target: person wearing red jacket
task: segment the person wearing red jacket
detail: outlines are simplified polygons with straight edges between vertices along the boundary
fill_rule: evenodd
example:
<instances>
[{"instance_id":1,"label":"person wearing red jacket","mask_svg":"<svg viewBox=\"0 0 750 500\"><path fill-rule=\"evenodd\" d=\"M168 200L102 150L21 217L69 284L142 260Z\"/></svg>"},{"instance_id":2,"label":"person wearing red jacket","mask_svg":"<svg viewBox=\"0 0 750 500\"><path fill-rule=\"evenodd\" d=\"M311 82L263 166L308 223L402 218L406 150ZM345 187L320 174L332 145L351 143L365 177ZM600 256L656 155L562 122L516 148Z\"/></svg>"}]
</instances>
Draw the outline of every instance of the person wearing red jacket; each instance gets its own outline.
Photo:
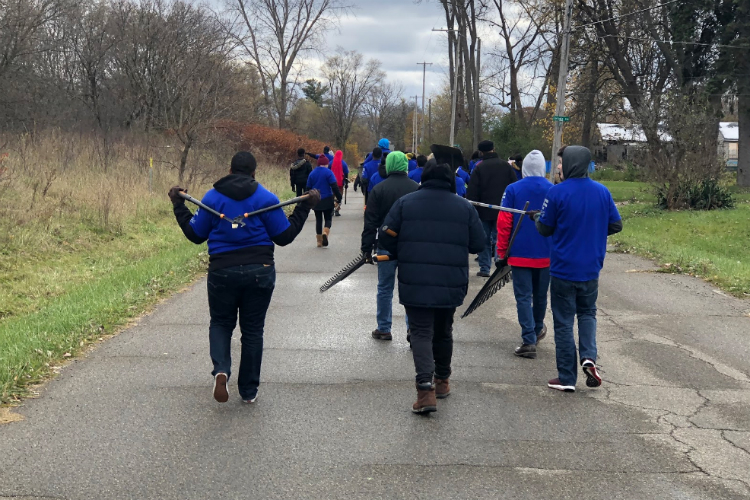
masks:
<instances>
[{"instance_id":1,"label":"person wearing red jacket","mask_svg":"<svg viewBox=\"0 0 750 500\"><path fill-rule=\"evenodd\" d=\"M546 336L547 330L544 321L547 304L547 295L550 282L550 240L540 235L532 223L522 224L511 249L512 254L508 255L508 248L513 227L517 224L520 215L500 211L497 223L497 248L499 260L498 266L510 265L512 269L514 294L516 299L518 320L521 327L522 345L515 349L516 356L532 359L536 359L536 344ZM535 149L527 155L522 164L522 179L509 185L506 189L501 204L505 208L524 209L525 204L529 201L529 210L541 210L548 191L553 185L545 177L546 166L543 154Z\"/></svg>"}]
</instances>

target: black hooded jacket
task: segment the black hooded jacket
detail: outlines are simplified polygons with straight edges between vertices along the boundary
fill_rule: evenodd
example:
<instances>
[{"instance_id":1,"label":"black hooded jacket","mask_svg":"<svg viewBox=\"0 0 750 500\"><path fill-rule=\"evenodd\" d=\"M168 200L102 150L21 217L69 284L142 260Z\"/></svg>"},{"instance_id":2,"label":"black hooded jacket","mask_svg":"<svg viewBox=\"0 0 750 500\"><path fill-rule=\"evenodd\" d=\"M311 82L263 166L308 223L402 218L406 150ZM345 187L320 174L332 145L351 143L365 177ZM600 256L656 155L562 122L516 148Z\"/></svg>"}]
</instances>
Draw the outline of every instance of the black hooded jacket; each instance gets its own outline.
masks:
<instances>
[{"instance_id":1,"label":"black hooded jacket","mask_svg":"<svg viewBox=\"0 0 750 500\"><path fill-rule=\"evenodd\" d=\"M370 193L369 192L365 214L365 218L361 241L361 249L363 253L370 253L375 245L378 228L383 224L385 218L395 202L403 196L413 192L417 190L419 186L413 180L409 179L406 172L393 172L384 180L376 185Z\"/></svg>"},{"instance_id":2,"label":"black hooded jacket","mask_svg":"<svg viewBox=\"0 0 750 500\"><path fill-rule=\"evenodd\" d=\"M467 188L466 199L492 205L500 205L507 186L517 180L516 174L508 162L500 159L497 153L492 152L483 154L483 160L474 168ZM496 223L498 214L497 210L487 208L477 207L480 219L486 221L491 221Z\"/></svg>"},{"instance_id":3,"label":"black hooded jacket","mask_svg":"<svg viewBox=\"0 0 750 500\"><path fill-rule=\"evenodd\" d=\"M210 255L209 262L209 271L246 264L273 264L273 246L250 246L234 250ZM259 183L250 175L233 173L218 180L213 187L220 194L237 201L241 201L252 197L258 189ZM296 205L292 214L288 217L289 227L270 239L276 245L285 246L292 242L302 229L310 211L303 202ZM202 243L207 240L197 235L190 224L193 215L184 202L174 204L173 209L177 221L187 239L196 244Z\"/></svg>"},{"instance_id":4,"label":"black hooded jacket","mask_svg":"<svg viewBox=\"0 0 750 500\"><path fill-rule=\"evenodd\" d=\"M404 196L394 203L379 232L379 245L398 259L399 296L401 304L413 307L438 308L455 308L462 304L467 292L469 277L469 253L477 253L484 249L486 236L476 211L467 201L455 194L455 180L450 167L446 164L425 167L418 191ZM396 237L389 235L391 231L397 233Z\"/></svg>"},{"instance_id":5,"label":"black hooded jacket","mask_svg":"<svg viewBox=\"0 0 750 500\"><path fill-rule=\"evenodd\" d=\"M293 162L292 162L290 170L290 182L292 186L300 186L304 188L306 186L308 177L312 171L312 166L308 160L304 158L299 158Z\"/></svg>"}]
</instances>

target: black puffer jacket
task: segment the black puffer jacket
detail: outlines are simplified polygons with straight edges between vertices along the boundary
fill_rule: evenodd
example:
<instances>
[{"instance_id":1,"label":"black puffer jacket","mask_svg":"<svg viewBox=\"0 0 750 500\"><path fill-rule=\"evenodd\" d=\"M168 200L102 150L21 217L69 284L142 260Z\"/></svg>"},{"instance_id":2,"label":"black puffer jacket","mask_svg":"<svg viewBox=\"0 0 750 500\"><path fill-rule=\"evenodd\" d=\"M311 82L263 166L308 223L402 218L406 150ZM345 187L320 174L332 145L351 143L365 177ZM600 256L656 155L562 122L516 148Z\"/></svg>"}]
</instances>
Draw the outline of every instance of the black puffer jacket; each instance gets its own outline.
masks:
<instances>
[{"instance_id":1,"label":"black puffer jacket","mask_svg":"<svg viewBox=\"0 0 750 500\"><path fill-rule=\"evenodd\" d=\"M488 204L500 205L507 186L517 180L514 170L507 161L501 160L495 152L484 154L483 159L473 170L467 189L466 199ZM497 221L498 211L493 209L477 207L480 219L487 221Z\"/></svg>"},{"instance_id":2,"label":"black puffer jacket","mask_svg":"<svg viewBox=\"0 0 750 500\"><path fill-rule=\"evenodd\" d=\"M472 205L455 194L455 188L451 189L453 176L449 165L442 164L425 168L419 190L396 201L379 232L379 245L398 258L399 297L401 304L414 307L445 308L455 308L462 304L466 296L469 278L469 253L478 253L484 249L486 236L476 211ZM395 238L389 234L390 230L398 234Z\"/></svg>"},{"instance_id":3,"label":"black puffer jacket","mask_svg":"<svg viewBox=\"0 0 750 500\"><path fill-rule=\"evenodd\" d=\"M312 171L312 166L309 161L304 158L299 158L291 163L290 174L290 183L294 186L300 186L304 188L306 186L308 177Z\"/></svg>"},{"instance_id":4,"label":"black puffer jacket","mask_svg":"<svg viewBox=\"0 0 750 500\"><path fill-rule=\"evenodd\" d=\"M373 248L375 244L378 229L383 223L388 213L395 202L403 196L417 190L419 186L413 180L409 179L405 172L393 172L384 180L375 186L368 196L367 204L365 215L364 229L362 234L361 247L362 252L369 253Z\"/></svg>"}]
</instances>

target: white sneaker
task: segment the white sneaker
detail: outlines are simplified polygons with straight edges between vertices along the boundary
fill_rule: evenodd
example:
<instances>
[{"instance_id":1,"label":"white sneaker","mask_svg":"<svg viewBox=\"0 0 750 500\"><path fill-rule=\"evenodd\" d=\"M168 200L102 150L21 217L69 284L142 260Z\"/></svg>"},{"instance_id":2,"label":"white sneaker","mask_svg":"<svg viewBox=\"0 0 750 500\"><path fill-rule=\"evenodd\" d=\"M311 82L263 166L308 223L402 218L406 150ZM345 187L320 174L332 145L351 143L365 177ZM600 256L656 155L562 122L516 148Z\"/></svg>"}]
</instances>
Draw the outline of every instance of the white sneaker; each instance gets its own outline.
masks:
<instances>
[{"instance_id":1,"label":"white sneaker","mask_svg":"<svg viewBox=\"0 0 750 500\"><path fill-rule=\"evenodd\" d=\"M247 400L243 400L243 403L250 404L252 404L256 402L258 398L259 394L259 392L256 392L256 396L254 398Z\"/></svg>"}]
</instances>

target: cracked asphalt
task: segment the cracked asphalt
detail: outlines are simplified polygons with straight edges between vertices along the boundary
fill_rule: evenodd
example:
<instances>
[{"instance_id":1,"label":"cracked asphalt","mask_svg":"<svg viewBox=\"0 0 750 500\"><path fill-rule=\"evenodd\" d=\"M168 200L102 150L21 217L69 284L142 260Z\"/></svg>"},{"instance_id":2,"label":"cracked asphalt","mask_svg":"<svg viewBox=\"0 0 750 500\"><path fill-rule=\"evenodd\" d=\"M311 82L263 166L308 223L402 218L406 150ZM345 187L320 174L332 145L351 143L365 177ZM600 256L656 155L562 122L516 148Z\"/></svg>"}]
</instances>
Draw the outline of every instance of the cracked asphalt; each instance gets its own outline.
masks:
<instances>
[{"instance_id":1,"label":"cracked asphalt","mask_svg":"<svg viewBox=\"0 0 750 500\"><path fill-rule=\"evenodd\" d=\"M405 335L403 308L394 301L394 342L384 343L369 338L375 323L376 269L368 266L323 295L316 290L326 279L356 256L362 221L362 198L352 193L341 217L334 219L330 249L316 249L312 216L294 244L277 250L277 288L267 318L262 382L258 404L243 405L231 379L229 403L221 405L212 400L207 338L208 315L204 280L166 302L135 325L63 369L61 374L16 410L24 420L0 426L0 498L117 499L292 498L348 498L574 499L593 496L610 499L750 499L750 302L729 297L691 277L656 273L650 261L609 253L600 282L598 339L604 386L589 390L581 377L575 395L548 390L545 381L555 376L553 335L541 343L537 360L518 359L511 352L520 340L511 288L504 289L466 320L456 320L452 396L439 403L439 411L428 418L413 415L413 366ZM470 297L477 292L483 281L472 275ZM238 357L239 338L232 343Z\"/></svg>"}]
</instances>

